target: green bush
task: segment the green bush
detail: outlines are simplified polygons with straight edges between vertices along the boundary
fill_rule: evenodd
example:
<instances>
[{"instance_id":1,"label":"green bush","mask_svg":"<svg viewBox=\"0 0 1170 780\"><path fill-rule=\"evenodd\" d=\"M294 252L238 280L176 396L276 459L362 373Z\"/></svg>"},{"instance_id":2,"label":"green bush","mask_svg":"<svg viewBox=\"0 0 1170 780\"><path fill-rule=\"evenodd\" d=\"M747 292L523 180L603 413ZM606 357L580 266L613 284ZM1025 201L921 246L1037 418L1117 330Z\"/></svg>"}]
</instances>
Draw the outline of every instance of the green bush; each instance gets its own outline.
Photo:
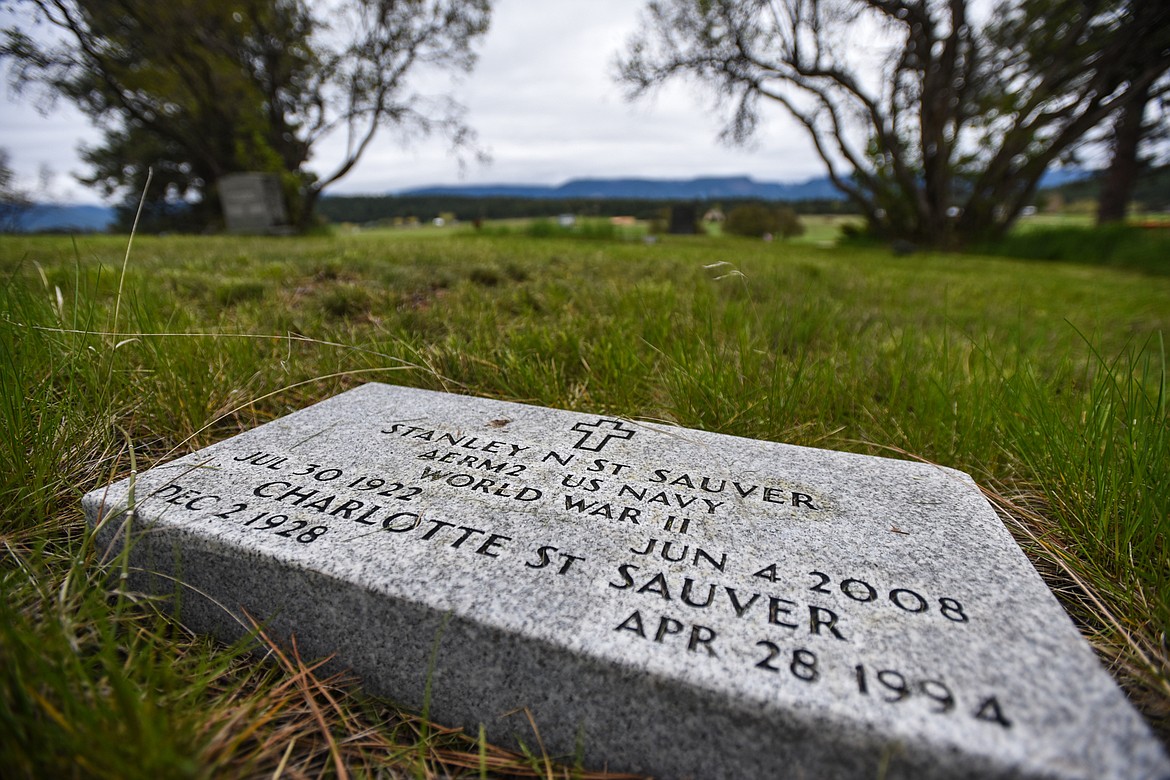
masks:
<instances>
[{"instance_id":1,"label":"green bush","mask_svg":"<svg viewBox=\"0 0 1170 780\"><path fill-rule=\"evenodd\" d=\"M803 235L805 232L805 226L794 210L788 207L780 207L775 211L778 224L778 234L784 238L791 238Z\"/></svg>"},{"instance_id":2,"label":"green bush","mask_svg":"<svg viewBox=\"0 0 1170 780\"><path fill-rule=\"evenodd\" d=\"M744 236L761 237L767 234L784 238L789 238L801 235L805 232L804 226L795 212L787 206L771 207L761 203L750 203L734 207L728 214L723 229L726 233Z\"/></svg>"}]
</instances>

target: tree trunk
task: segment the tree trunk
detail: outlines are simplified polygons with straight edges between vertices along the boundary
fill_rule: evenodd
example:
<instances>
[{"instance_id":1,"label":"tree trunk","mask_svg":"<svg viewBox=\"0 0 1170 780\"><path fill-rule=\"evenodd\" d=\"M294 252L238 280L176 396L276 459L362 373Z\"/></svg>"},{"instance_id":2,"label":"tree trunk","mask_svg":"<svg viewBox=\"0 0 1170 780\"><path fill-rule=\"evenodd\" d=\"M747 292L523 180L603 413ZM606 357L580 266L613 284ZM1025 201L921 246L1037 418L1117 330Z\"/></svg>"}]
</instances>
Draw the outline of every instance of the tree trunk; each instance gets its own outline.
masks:
<instances>
[{"instance_id":1,"label":"tree trunk","mask_svg":"<svg viewBox=\"0 0 1170 780\"><path fill-rule=\"evenodd\" d=\"M298 233L306 233L314 226L316 217L316 206L322 193L321 189L310 185L303 188L303 193L296 200L296 205L290 208L290 222Z\"/></svg>"},{"instance_id":2,"label":"tree trunk","mask_svg":"<svg viewBox=\"0 0 1170 780\"><path fill-rule=\"evenodd\" d=\"M1135 189L1140 168L1138 152L1143 135L1143 122L1145 109L1150 97L1150 84L1144 83L1132 87L1114 124L1110 163L1102 178L1098 203L1097 224L1101 225L1123 221Z\"/></svg>"}]
</instances>

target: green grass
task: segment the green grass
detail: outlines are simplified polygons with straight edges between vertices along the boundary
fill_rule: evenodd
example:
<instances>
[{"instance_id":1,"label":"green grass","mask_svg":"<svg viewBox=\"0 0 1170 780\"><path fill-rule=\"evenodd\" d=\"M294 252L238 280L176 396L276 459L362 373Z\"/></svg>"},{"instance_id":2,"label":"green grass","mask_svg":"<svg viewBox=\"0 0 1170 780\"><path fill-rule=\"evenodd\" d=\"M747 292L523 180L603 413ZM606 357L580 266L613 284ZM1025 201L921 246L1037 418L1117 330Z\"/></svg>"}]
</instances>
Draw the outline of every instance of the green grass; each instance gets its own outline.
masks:
<instances>
[{"instance_id":1,"label":"green grass","mask_svg":"<svg viewBox=\"0 0 1170 780\"><path fill-rule=\"evenodd\" d=\"M339 764L371 773L386 762L413 777L497 771L547 776L542 756L511 758L471 737L453 736L363 696L345 681L321 680L294 656L256 667L231 649L188 635L164 614L120 591L117 560L100 567L79 514L79 495L109 480L200 447L370 379L659 421L738 435L875 454L922 458L968 471L1011 512L1011 529L1142 708L1164 731L1170 704L1170 552L1170 461L1163 336L1170 328L1170 279L1103 267L923 253L895 258L888 250L822 247L837 226L826 221L800 241L771 243L719 237L663 237L652 246L599 232L582 240L459 230L379 231L299 239L190 237L136 238L124 283L120 279L125 237L5 238L0 241L0 504L3 511L0 629L0 764L25 775L188 776L334 772Z\"/></svg>"},{"instance_id":2,"label":"green grass","mask_svg":"<svg viewBox=\"0 0 1170 780\"><path fill-rule=\"evenodd\" d=\"M1152 275L1170 276L1170 222L1147 219L1141 223L1147 226L1120 224L1099 227L1071 218L1033 217L1006 238L982 248L989 253L1007 257L1068 262L1133 270Z\"/></svg>"}]
</instances>

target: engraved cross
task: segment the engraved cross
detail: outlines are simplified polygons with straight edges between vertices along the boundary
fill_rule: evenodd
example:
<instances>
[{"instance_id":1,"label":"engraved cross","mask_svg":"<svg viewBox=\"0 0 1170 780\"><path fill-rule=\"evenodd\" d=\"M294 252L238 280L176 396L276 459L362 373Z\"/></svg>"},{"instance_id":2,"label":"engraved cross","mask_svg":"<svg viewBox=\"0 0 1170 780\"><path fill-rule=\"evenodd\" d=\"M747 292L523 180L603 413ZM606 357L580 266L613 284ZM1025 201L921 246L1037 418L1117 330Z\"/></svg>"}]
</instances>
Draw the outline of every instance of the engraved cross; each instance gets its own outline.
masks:
<instances>
[{"instance_id":1,"label":"engraved cross","mask_svg":"<svg viewBox=\"0 0 1170 780\"><path fill-rule=\"evenodd\" d=\"M571 430L583 433L581 438L572 448L577 449L598 452L612 439L628 440L634 435L635 430L623 427L622 422L617 420L600 419L595 423L576 423ZM595 436L599 438L591 441Z\"/></svg>"}]
</instances>

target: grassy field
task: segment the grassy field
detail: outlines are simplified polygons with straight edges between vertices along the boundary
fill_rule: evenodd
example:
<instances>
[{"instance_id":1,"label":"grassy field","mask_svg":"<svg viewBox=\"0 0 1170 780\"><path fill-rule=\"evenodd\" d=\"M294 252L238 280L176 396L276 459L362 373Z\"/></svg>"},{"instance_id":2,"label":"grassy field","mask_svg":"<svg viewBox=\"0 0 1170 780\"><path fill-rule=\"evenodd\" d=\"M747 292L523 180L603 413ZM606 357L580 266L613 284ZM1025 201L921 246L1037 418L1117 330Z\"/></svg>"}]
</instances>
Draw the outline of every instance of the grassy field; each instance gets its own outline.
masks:
<instances>
[{"instance_id":1,"label":"grassy field","mask_svg":"<svg viewBox=\"0 0 1170 780\"><path fill-rule=\"evenodd\" d=\"M0 574L0 764L16 775L158 776L371 774L388 765L392 776L488 775L597 776L541 755L512 756L363 696L345 680L319 678L309 660L274 653L263 665L186 632L148 602L118 588L117 562L101 567L80 519L79 495L116 477L206 445L370 379L656 421L757 438L935 462L969 471L1004 511L1010 528L1117 677L1165 738L1170 710L1170 448L1163 335L1170 331L1170 278L1099 267L922 253L896 258L887 249L827 248L831 223L792 243L668 236L655 243L448 230L378 232L300 239L204 237L136 238L128 256L126 237L0 238L0 531L4 544Z\"/></svg>"}]
</instances>

